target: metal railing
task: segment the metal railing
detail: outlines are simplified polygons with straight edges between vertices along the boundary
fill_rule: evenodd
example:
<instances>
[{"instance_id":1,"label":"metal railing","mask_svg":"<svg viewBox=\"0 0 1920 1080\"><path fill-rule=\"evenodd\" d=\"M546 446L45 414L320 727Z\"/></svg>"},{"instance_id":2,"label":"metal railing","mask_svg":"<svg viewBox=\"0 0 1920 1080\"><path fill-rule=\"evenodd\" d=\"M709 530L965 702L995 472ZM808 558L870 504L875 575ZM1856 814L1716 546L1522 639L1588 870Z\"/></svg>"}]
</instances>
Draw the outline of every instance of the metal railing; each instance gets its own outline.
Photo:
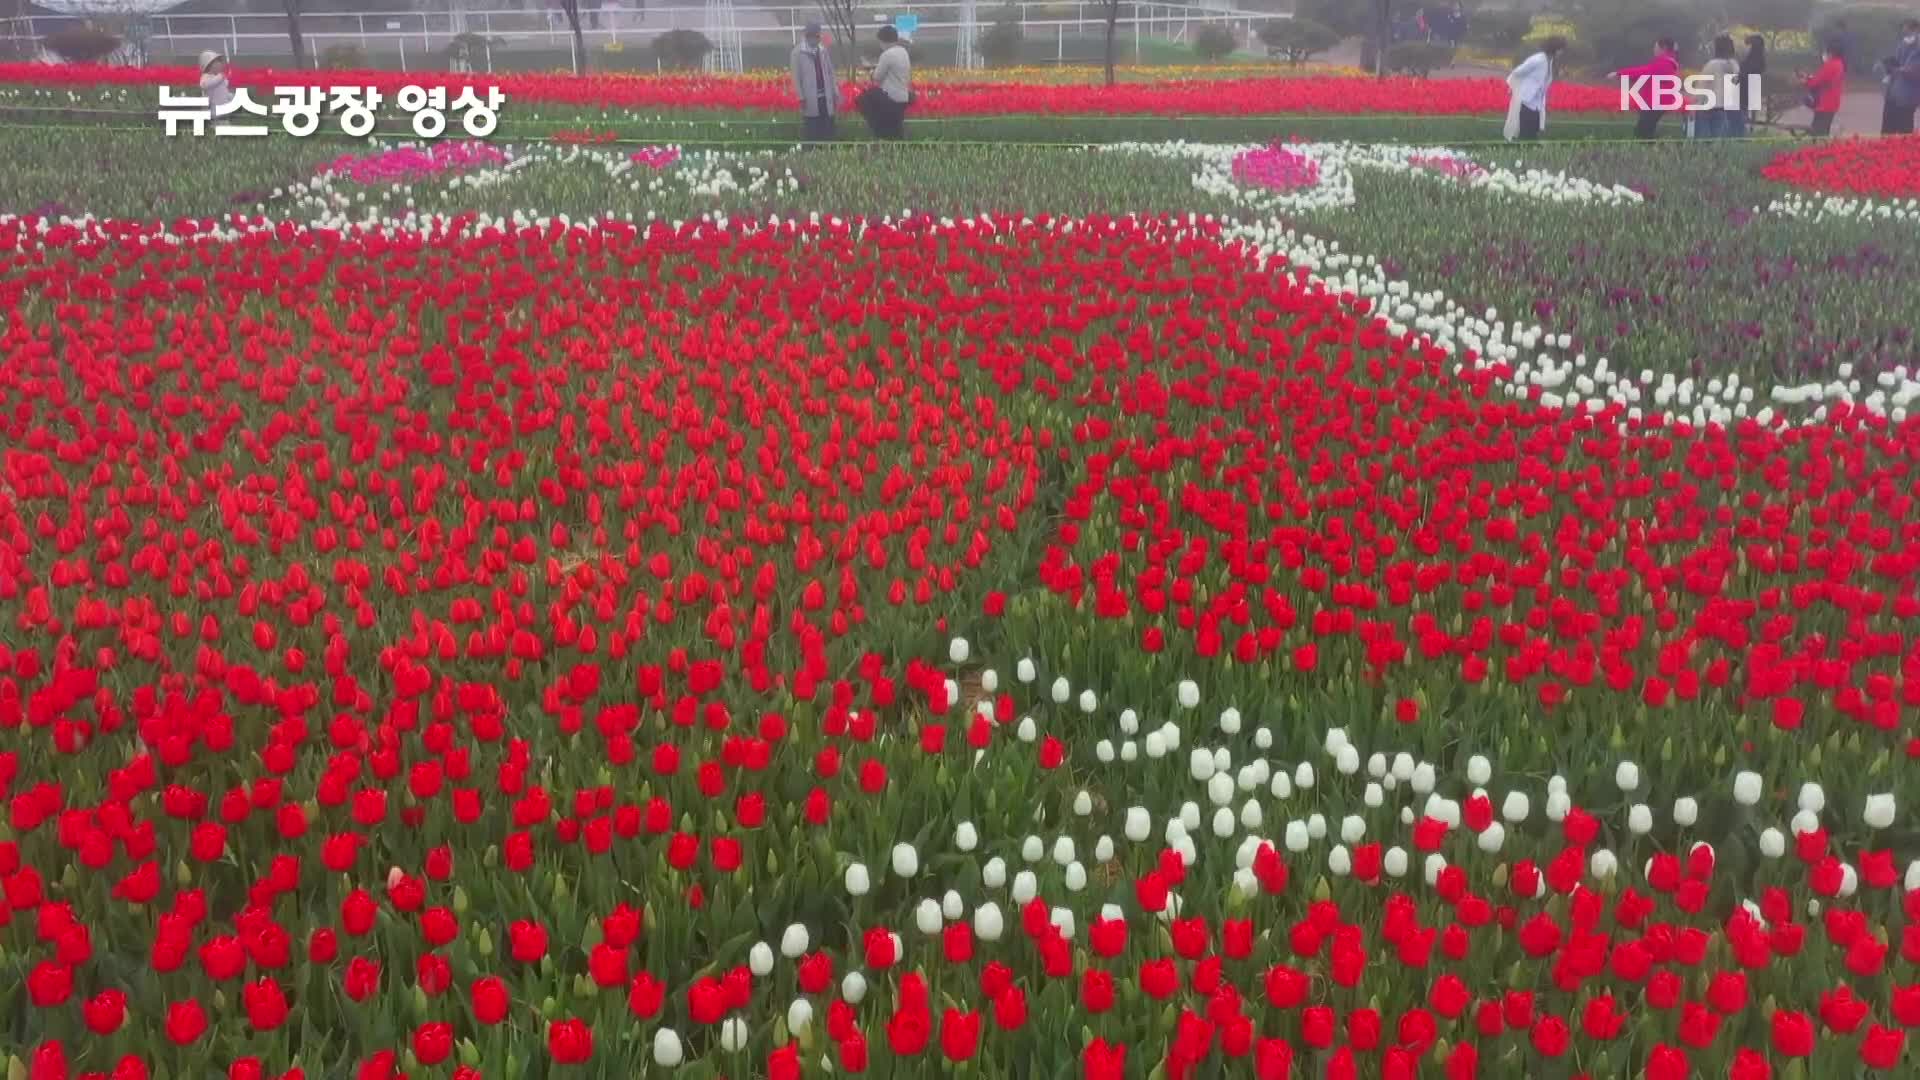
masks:
<instances>
[{"instance_id":1,"label":"metal railing","mask_svg":"<svg viewBox=\"0 0 1920 1080\"><path fill-rule=\"evenodd\" d=\"M461 34L477 34L505 53L518 49L573 50L573 38L564 16L556 6L486 10L424 10L352 13L308 12L301 17L302 35L314 64L327 47L351 44L366 53L397 53L401 68L445 65L445 49ZM249 56L286 56L289 50L286 18L276 13L160 14L152 17L146 46L152 54L192 55L208 48L243 61ZM706 30L707 11L703 6L635 6L611 0L596 8L581 4L582 37L589 48L643 47L659 34L678 29ZM1229 25L1250 42L1260 23L1292 16L1192 4L1127 2L1122 5L1118 33L1133 39L1136 54L1144 38L1186 41L1193 26L1209 23ZM1095 1L989 3L978 5L976 25L987 26L1005 9L1017 10L1027 39L1054 39L1056 61L1065 62L1067 39L1104 30L1105 4ZM821 18L814 5L740 6L735 11L743 43L794 45L804 23ZM958 32L963 4L953 2L907 3L872 17L876 26L896 15L919 16L918 36L945 36ZM28 15L2 20L3 36L18 47L35 48L47 34L82 20L72 15Z\"/></svg>"}]
</instances>

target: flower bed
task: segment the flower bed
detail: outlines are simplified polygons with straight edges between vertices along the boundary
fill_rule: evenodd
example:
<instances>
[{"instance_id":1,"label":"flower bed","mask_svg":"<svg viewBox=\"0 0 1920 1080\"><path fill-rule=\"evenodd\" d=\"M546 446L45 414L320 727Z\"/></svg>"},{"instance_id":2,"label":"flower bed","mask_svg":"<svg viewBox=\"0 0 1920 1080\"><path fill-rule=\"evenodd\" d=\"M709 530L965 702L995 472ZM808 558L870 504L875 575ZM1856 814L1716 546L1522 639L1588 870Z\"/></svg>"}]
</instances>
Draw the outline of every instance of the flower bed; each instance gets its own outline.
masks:
<instances>
[{"instance_id":1,"label":"flower bed","mask_svg":"<svg viewBox=\"0 0 1920 1080\"><path fill-rule=\"evenodd\" d=\"M345 154L319 167L316 172L362 184L387 183L412 180L504 163L507 156L496 147L478 141L446 141L423 146L404 146L362 154Z\"/></svg>"},{"instance_id":2,"label":"flower bed","mask_svg":"<svg viewBox=\"0 0 1920 1080\"><path fill-rule=\"evenodd\" d=\"M1851 420L1801 432L1611 423L1503 399L1345 294L1201 221L993 219L568 226L552 218L432 229L4 222L0 239L44 268L7 299L25 343L61 324L65 348L16 347L0 366L12 501L0 524L11 633L0 654L0 782L10 799L1 932L22 986L6 1018L31 1073L278 1075L351 1063L360 1075L544 1075L921 1073L962 1060L984 1075L1447 1075L1824 1075L1908 1067L1920 925L1909 777L1910 500L1892 499L1920 429ZM1857 523L1860 555L1802 515ZM53 392L126 404L40 412Z\"/></svg>"},{"instance_id":3,"label":"flower bed","mask_svg":"<svg viewBox=\"0 0 1920 1080\"><path fill-rule=\"evenodd\" d=\"M1909 199L1920 197L1920 135L1883 138L1857 138L1818 143L1777 155L1761 170L1768 179L1813 191L1887 199Z\"/></svg>"}]
</instances>

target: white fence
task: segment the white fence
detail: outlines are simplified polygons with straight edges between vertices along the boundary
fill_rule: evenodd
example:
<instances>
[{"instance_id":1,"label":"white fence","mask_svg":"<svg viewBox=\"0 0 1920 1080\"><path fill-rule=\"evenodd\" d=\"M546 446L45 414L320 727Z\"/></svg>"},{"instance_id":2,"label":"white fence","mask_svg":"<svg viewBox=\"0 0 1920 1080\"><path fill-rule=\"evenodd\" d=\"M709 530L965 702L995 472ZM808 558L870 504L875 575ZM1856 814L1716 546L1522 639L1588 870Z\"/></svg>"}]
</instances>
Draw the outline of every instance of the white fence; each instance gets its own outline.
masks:
<instances>
[{"instance_id":1,"label":"white fence","mask_svg":"<svg viewBox=\"0 0 1920 1080\"><path fill-rule=\"evenodd\" d=\"M444 67L446 47L461 33L479 34L503 52L532 49L571 51L574 41L557 3L542 7L470 11L458 9L352 13L308 12L301 19L303 37L313 63L331 45L353 45L368 53L397 53L402 68ZM248 56L286 56L289 52L286 17L275 13L161 14L152 16L146 46L152 54L192 55L209 48L244 61ZM657 35L673 29L707 30L707 9L702 6L631 6L618 0L581 0L582 34L589 49L643 49ZM1127 2L1121 6L1118 33L1138 48L1146 38L1185 42L1199 24L1226 24L1249 43L1262 23L1290 15L1187 4ZM985 26L1003 9L1017 9L1027 41L1054 42L1055 60L1066 60L1068 39L1104 31L1105 5L1097 1L986 3L979 3L978 25ZM816 6L735 6L735 16L744 45L796 44L802 25L822 18ZM918 37L957 37L963 4L930 1L862 12L877 25L899 14L919 17ZM30 49L49 33L79 21L70 15L36 15L0 20L0 35Z\"/></svg>"}]
</instances>

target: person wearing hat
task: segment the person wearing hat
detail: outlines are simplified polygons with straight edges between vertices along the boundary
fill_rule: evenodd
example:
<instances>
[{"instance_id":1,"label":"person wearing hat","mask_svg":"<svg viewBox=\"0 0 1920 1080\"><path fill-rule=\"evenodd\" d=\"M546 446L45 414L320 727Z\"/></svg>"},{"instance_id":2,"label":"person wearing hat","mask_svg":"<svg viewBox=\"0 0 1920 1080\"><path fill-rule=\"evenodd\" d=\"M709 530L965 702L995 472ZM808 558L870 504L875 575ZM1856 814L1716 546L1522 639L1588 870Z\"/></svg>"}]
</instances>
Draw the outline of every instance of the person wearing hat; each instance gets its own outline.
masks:
<instances>
[{"instance_id":1,"label":"person wearing hat","mask_svg":"<svg viewBox=\"0 0 1920 1080\"><path fill-rule=\"evenodd\" d=\"M216 115L233 100L234 94L229 78L226 58L217 52L208 49L199 55L200 76L199 85L211 111Z\"/></svg>"},{"instance_id":2,"label":"person wearing hat","mask_svg":"<svg viewBox=\"0 0 1920 1080\"><path fill-rule=\"evenodd\" d=\"M808 142L831 141L835 136L835 117L840 107L841 93L830 54L822 45L822 26L818 21L805 24L801 41L792 52L791 63L793 77L802 112L804 137Z\"/></svg>"}]
</instances>

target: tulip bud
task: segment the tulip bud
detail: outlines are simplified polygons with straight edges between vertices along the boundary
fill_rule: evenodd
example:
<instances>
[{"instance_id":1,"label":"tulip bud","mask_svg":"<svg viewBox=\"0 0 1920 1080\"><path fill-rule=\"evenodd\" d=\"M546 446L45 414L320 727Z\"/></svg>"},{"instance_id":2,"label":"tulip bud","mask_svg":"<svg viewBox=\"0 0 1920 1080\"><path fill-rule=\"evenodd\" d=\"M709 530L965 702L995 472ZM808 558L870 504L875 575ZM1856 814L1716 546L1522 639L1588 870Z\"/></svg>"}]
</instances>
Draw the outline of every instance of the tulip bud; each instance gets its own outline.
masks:
<instances>
[{"instance_id":1,"label":"tulip bud","mask_svg":"<svg viewBox=\"0 0 1920 1080\"><path fill-rule=\"evenodd\" d=\"M868 985L863 975L857 971L850 971L843 978L841 984L841 994L844 1000L853 1005L859 1005L866 996Z\"/></svg>"},{"instance_id":2,"label":"tulip bud","mask_svg":"<svg viewBox=\"0 0 1920 1080\"><path fill-rule=\"evenodd\" d=\"M1763 781L1759 774L1751 771L1741 771L1735 776L1733 788L1734 798L1739 805L1751 807L1758 804L1762 796Z\"/></svg>"},{"instance_id":3,"label":"tulip bud","mask_svg":"<svg viewBox=\"0 0 1920 1080\"><path fill-rule=\"evenodd\" d=\"M893 873L900 878L911 878L917 874L919 867L917 850L909 843L899 843L892 848L891 862Z\"/></svg>"},{"instance_id":4,"label":"tulip bud","mask_svg":"<svg viewBox=\"0 0 1920 1080\"><path fill-rule=\"evenodd\" d=\"M1005 861L997 856L990 859L983 868L983 884L989 888L1000 888L1005 885L1007 870Z\"/></svg>"},{"instance_id":5,"label":"tulip bud","mask_svg":"<svg viewBox=\"0 0 1920 1080\"><path fill-rule=\"evenodd\" d=\"M962 822L955 829L955 846L960 852L967 853L972 852L978 846L978 834L975 826L970 822Z\"/></svg>"},{"instance_id":6,"label":"tulip bud","mask_svg":"<svg viewBox=\"0 0 1920 1080\"><path fill-rule=\"evenodd\" d=\"M675 1031L664 1027L655 1030L652 1046L652 1057L655 1064L661 1068L670 1069L678 1067L684 1060L684 1050L680 1039Z\"/></svg>"},{"instance_id":7,"label":"tulip bud","mask_svg":"<svg viewBox=\"0 0 1920 1080\"><path fill-rule=\"evenodd\" d=\"M964 664L968 661L970 654L970 646L966 639L961 637L954 637L949 644L949 661L955 665Z\"/></svg>"},{"instance_id":8,"label":"tulip bud","mask_svg":"<svg viewBox=\"0 0 1920 1080\"><path fill-rule=\"evenodd\" d=\"M1016 905L1024 906L1037 896L1037 879L1034 873L1023 869L1015 875L1011 891L1011 898Z\"/></svg>"},{"instance_id":9,"label":"tulip bud","mask_svg":"<svg viewBox=\"0 0 1920 1080\"><path fill-rule=\"evenodd\" d=\"M853 897L863 897L869 893L871 887L871 883L868 871L864 864L856 862L848 866L844 875L844 883L846 891Z\"/></svg>"},{"instance_id":10,"label":"tulip bud","mask_svg":"<svg viewBox=\"0 0 1920 1080\"><path fill-rule=\"evenodd\" d=\"M757 978L764 978L772 972L774 964L774 957L772 948L766 942L757 942L749 950L749 967L752 974Z\"/></svg>"},{"instance_id":11,"label":"tulip bud","mask_svg":"<svg viewBox=\"0 0 1920 1080\"><path fill-rule=\"evenodd\" d=\"M1476 785L1484 785L1489 782L1492 774L1492 768L1489 759L1480 755L1475 755L1469 759L1467 767L1467 776L1470 783Z\"/></svg>"},{"instance_id":12,"label":"tulip bud","mask_svg":"<svg viewBox=\"0 0 1920 1080\"><path fill-rule=\"evenodd\" d=\"M783 933L780 947L781 955L788 959L798 959L807 952L810 944L810 934L804 925L796 923L788 926Z\"/></svg>"},{"instance_id":13,"label":"tulip bud","mask_svg":"<svg viewBox=\"0 0 1920 1080\"><path fill-rule=\"evenodd\" d=\"M1029 658L1023 658L1016 664L1016 678L1023 684L1032 683L1036 677L1036 670L1034 662Z\"/></svg>"},{"instance_id":14,"label":"tulip bud","mask_svg":"<svg viewBox=\"0 0 1920 1080\"><path fill-rule=\"evenodd\" d=\"M1004 930L1004 919L998 905L990 901L975 908L972 921L975 935L983 941L996 943L1002 937Z\"/></svg>"},{"instance_id":15,"label":"tulip bud","mask_svg":"<svg viewBox=\"0 0 1920 1080\"><path fill-rule=\"evenodd\" d=\"M1862 818L1870 828L1877 830L1889 828L1894 822L1896 815L1895 796L1891 793L1867 795Z\"/></svg>"},{"instance_id":16,"label":"tulip bud","mask_svg":"<svg viewBox=\"0 0 1920 1080\"><path fill-rule=\"evenodd\" d=\"M1057 705L1066 703L1071 695L1071 688L1067 679L1062 676L1055 679L1051 686L1050 695L1052 702Z\"/></svg>"}]
</instances>

